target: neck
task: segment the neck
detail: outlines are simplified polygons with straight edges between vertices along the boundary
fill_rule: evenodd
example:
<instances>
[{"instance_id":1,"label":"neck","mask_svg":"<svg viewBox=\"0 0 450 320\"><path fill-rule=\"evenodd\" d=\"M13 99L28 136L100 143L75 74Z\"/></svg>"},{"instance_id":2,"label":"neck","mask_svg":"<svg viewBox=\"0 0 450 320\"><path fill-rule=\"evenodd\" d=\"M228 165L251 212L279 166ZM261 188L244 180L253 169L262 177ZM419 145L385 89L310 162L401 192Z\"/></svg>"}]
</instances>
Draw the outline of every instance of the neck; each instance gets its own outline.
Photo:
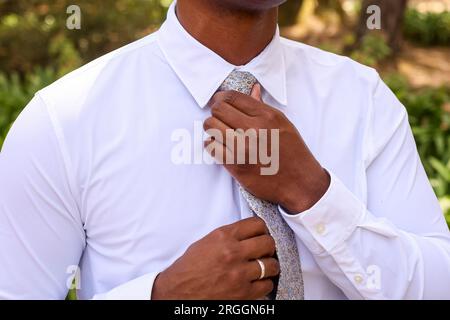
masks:
<instances>
[{"instance_id":1,"label":"neck","mask_svg":"<svg viewBox=\"0 0 450 320\"><path fill-rule=\"evenodd\" d=\"M233 9L220 4L222 0L217 1L207 0L178 0L176 9L178 18L183 27L198 41L219 55L228 62L236 66L245 65L255 57L260 54L271 41L276 31L278 12L277 8L267 9L269 10L254 11Z\"/></svg>"}]
</instances>

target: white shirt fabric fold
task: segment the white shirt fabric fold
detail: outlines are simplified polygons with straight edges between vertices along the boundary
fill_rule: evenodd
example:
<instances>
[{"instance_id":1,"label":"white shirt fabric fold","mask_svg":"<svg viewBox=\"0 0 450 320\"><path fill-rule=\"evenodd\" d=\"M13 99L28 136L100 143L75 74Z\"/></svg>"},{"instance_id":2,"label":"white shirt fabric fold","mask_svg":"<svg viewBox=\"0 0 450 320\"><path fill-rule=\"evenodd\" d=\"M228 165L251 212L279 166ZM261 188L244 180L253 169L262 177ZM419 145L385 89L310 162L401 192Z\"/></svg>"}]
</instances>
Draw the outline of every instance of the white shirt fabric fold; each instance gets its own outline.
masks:
<instances>
[{"instance_id":1,"label":"white shirt fabric fold","mask_svg":"<svg viewBox=\"0 0 450 320\"><path fill-rule=\"evenodd\" d=\"M263 86L263 101L282 111L298 129L312 152L332 176L329 190L313 208L297 215L282 214L296 234L303 271L305 299L450 299L450 235L437 201L420 161L404 108L373 70L348 59L282 38L277 32L269 46L246 66L233 66L191 37L177 20L173 4L164 25L155 33L92 62L37 93L13 125L0 154L0 299L64 299L71 281L72 270L79 266L78 296L82 299L150 299L155 277L183 254L190 245L218 227L252 215L226 170L219 165L195 162L202 153L202 123L210 114L207 102L230 72L235 69L251 72ZM181 132L192 137L192 152L181 165L175 160Z\"/></svg>"}]
</instances>

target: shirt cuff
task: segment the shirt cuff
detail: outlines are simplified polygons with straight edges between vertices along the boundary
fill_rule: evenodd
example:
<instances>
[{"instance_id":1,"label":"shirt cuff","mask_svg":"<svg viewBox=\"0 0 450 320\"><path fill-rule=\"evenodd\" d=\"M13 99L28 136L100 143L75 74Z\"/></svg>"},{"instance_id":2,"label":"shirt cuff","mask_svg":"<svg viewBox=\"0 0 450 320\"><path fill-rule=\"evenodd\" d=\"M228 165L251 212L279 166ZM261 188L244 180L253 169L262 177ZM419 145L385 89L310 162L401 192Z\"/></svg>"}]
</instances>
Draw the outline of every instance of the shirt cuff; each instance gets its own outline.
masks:
<instances>
[{"instance_id":1,"label":"shirt cuff","mask_svg":"<svg viewBox=\"0 0 450 320\"><path fill-rule=\"evenodd\" d=\"M102 294L95 295L92 300L151 300L151 295L153 287L154 282L156 278L159 273L150 273L130 281L113 289L106 293Z\"/></svg>"},{"instance_id":2,"label":"shirt cuff","mask_svg":"<svg viewBox=\"0 0 450 320\"><path fill-rule=\"evenodd\" d=\"M314 254L320 254L325 251L330 252L336 247L343 243L354 231L366 212L364 204L352 194L338 178L330 171L331 181L329 188L320 200L310 209L295 215L288 214L283 208L279 207L281 213L287 223L295 233Z\"/></svg>"}]
</instances>

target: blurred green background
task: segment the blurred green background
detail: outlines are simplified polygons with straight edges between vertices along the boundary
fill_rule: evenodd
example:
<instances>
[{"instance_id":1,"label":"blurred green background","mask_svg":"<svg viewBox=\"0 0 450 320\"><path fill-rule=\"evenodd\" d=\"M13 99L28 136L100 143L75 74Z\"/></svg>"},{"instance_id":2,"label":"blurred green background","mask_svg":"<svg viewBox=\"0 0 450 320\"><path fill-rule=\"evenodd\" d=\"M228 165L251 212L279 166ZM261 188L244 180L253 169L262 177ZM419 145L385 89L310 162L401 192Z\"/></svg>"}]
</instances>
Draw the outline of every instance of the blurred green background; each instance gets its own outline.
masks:
<instances>
[{"instance_id":1,"label":"blurred green background","mask_svg":"<svg viewBox=\"0 0 450 320\"><path fill-rule=\"evenodd\" d=\"M432 1L408 0L290 0L280 9L280 23L283 35L336 53L348 55L361 62L376 68L390 87L407 108L422 160L450 224L450 0ZM13 121L35 92L70 71L101 55L150 33L157 29L163 20L171 0L104 0L100 1L78 0L57 0L51 1L29 0L0 0L0 147ZM378 4L382 10L382 30L368 31L366 24L367 18L366 9L370 4ZM81 30L70 30L66 29L67 7L75 3L82 9Z\"/></svg>"}]
</instances>

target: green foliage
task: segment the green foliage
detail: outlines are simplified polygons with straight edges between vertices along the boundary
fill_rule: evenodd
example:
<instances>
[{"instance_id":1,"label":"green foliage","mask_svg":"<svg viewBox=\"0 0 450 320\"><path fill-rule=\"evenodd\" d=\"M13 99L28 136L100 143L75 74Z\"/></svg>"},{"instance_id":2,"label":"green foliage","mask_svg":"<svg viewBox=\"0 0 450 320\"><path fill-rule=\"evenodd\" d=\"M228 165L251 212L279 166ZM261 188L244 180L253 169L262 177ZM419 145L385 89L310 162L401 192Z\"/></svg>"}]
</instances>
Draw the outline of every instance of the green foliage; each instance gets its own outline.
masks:
<instances>
[{"instance_id":1,"label":"green foliage","mask_svg":"<svg viewBox=\"0 0 450 320\"><path fill-rule=\"evenodd\" d=\"M7 73L15 71L21 74L30 73L38 65L44 67L50 66L62 74L80 65L82 61L89 61L152 32L164 19L170 0L105 0L99 1L79 0L75 3L70 0L57 0L51 1L51 6L47 0L16 0L12 1L0 1L0 70ZM69 30L66 26L66 21L69 16L66 11L71 4L77 4L81 10L81 30Z\"/></svg>"},{"instance_id":2,"label":"green foliage","mask_svg":"<svg viewBox=\"0 0 450 320\"><path fill-rule=\"evenodd\" d=\"M38 69L33 73L28 75L21 79L18 74L12 74L10 77L0 73L0 149L12 122L13 122L24 107L38 90L48 85L56 80L56 74L50 69Z\"/></svg>"},{"instance_id":3,"label":"green foliage","mask_svg":"<svg viewBox=\"0 0 450 320\"><path fill-rule=\"evenodd\" d=\"M77 297L76 290L70 290L66 298L66 300L77 300Z\"/></svg>"},{"instance_id":4,"label":"green foliage","mask_svg":"<svg viewBox=\"0 0 450 320\"><path fill-rule=\"evenodd\" d=\"M422 13L413 9L408 9L405 14L404 26L403 27L404 33L407 38L423 45L450 45L450 13L448 10L441 13L432 13L434 12Z\"/></svg>"},{"instance_id":5,"label":"green foliage","mask_svg":"<svg viewBox=\"0 0 450 320\"><path fill-rule=\"evenodd\" d=\"M360 62L363 64L374 67L379 63L391 55L392 51L387 43L385 38L382 34L378 33L367 33L363 38L359 47L351 54L351 58Z\"/></svg>"},{"instance_id":6,"label":"green foliage","mask_svg":"<svg viewBox=\"0 0 450 320\"><path fill-rule=\"evenodd\" d=\"M407 81L398 75L394 74L385 78L386 82L390 87L399 99L406 107L408 111L410 123L418 146L419 153L432 185L437 195L446 214L447 221L450 223L450 87L430 88L414 91L408 86Z\"/></svg>"},{"instance_id":7,"label":"green foliage","mask_svg":"<svg viewBox=\"0 0 450 320\"><path fill-rule=\"evenodd\" d=\"M448 225L450 226L450 196L445 196L440 199L441 207L442 207L445 214L445 217Z\"/></svg>"}]
</instances>

